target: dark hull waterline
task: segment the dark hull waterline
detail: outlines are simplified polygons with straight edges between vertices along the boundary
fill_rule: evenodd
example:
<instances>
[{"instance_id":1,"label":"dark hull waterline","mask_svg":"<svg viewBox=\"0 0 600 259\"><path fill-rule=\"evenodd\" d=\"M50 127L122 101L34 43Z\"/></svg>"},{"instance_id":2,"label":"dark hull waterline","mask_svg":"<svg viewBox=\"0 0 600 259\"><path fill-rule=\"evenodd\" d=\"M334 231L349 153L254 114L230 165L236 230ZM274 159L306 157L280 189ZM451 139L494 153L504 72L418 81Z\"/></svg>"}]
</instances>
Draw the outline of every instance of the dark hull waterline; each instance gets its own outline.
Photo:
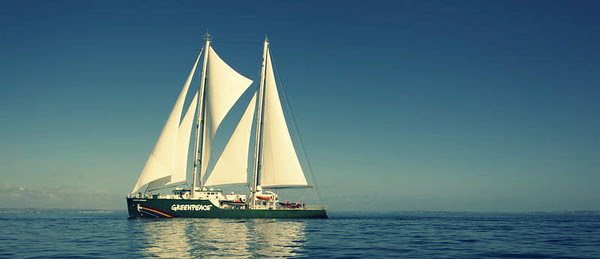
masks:
<instances>
[{"instance_id":1,"label":"dark hull waterline","mask_svg":"<svg viewBox=\"0 0 600 259\"><path fill-rule=\"evenodd\" d=\"M177 217L188 218L327 218L326 208L276 209L260 210L256 209L248 209L244 207L240 207L236 209L222 209L214 205L208 200L174 199L140 198L127 198L129 216L132 218L173 218Z\"/></svg>"}]
</instances>

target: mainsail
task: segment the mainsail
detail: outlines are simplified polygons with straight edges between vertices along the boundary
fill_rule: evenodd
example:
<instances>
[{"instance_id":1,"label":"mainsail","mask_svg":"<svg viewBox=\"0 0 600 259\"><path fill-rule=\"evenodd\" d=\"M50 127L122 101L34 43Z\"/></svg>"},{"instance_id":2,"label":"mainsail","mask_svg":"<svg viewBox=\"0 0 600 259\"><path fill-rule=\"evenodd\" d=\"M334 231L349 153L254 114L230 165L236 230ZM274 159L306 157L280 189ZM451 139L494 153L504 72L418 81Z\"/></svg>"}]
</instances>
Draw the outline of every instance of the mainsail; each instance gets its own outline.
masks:
<instances>
[{"instance_id":1,"label":"mainsail","mask_svg":"<svg viewBox=\"0 0 600 259\"><path fill-rule=\"evenodd\" d=\"M307 186L308 184L300 164L290 136L277 89L269 48L266 48L265 74L264 89L264 100L262 144L262 154L259 154L261 162L258 185L265 187L280 187Z\"/></svg>"},{"instance_id":2,"label":"mainsail","mask_svg":"<svg viewBox=\"0 0 600 259\"><path fill-rule=\"evenodd\" d=\"M154 148L146 163L138 180L131 193L138 192L140 188L149 183L154 182L161 183L156 185L163 185L172 180L170 178L175 171L175 166L177 158L175 156L181 116L187 93L201 55L201 52L197 58L189 75L169 116L166 122Z\"/></svg>"}]
</instances>

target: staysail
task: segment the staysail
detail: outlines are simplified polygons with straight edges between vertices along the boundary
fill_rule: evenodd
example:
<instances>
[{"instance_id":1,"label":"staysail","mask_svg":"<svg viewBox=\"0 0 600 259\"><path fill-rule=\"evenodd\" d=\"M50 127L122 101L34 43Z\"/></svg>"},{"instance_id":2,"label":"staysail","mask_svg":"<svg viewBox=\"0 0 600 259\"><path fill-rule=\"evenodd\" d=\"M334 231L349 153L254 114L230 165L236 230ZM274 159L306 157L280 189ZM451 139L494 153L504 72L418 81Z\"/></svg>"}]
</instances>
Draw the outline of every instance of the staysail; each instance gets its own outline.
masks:
<instances>
[{"instance_id":1,"label":"staysail","mask_svg":"<svg viewBox=\"0 0 600 259\"><path fill-rule=\"evenodd\" d=\"M209 162L213 143L213 139L220 124L225 116L245 91L251 85L252 81L237 72L222 60L210 46L208 52L208 61L206 71L205 100L204 134L203 135L202 166L200 176L201 180L205 174Z\"/></svg>"},{"instance_id":2,"label":"staysail","mask_svg":"<svg viewBox=\"0 0 600 259\"><path fill-rule=\"evenodd\" d=\"M259 176L259 185L263 187L282 187L307 186L308 184L300 164L290 136L281 104L278 93L269 49L266 47L266 52L264 91L264 105L262 143L261 166Z\"/></svg>"},{"instance_id":3,"label":"staysail","mask_svg":"<svg viewBox=\"0 0 600 259\"><path fill-rule=\"evenodd\" d=\"M201 55L201 52L197 58L189 75L169 116L151 154L148 159L136 184L133 189L132 193L138 192L140 188L149 183L154 182L161 183L157 185L163 185L171 181L169 177L174 173L176 160L175 155L177 147L177 141L179 133L179 127L182 112L187 93Z\"/></svg>"},{"instance_id":4,"label":"staysail","mask_svg":"<svg viewBox=\"0 0 600 259\"><path fill-rule=\"evenodd\" d=\"M168 184L172 184L181 182L185 182L187 179L188 155L189 151L191 133L197 106L197 100L198 92L196 92L188 109L181 122L179 129L177 143L175 153L175 164L174 171Z\"/></svg>"},{"instance_id":5,"label":"staysail","mask_svg":"<svg viewBox=\"0 0 600 259\"><path fill-rule=\"evenodd\" d=\"M248 170L248 158L252 124L256 105L256 93L250 102L238 124L211 172L205 184L207 186L234 184L242 184L247 182Z\"/></svg>"}]
</instances>

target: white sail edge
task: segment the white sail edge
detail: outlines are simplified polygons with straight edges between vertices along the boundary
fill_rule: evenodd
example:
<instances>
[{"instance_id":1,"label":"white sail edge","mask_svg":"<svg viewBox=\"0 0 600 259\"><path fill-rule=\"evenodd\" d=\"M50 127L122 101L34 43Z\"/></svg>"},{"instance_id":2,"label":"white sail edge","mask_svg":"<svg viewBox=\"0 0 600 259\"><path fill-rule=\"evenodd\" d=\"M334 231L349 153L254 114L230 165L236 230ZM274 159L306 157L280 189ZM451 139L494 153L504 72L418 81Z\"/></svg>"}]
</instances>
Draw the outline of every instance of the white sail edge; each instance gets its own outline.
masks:
<instances>
[{"instance_id":1,"label":"white sail edge","mask_svg":"<svg viewBox=\"0 0 600 259\"><path fill-rule=\"evenodd\" d=\"M309 189L314 188L314 185L306 184L308 185L301 184L303 185L261 185L261 188L266 189L297 189L295 188L302 189Z\"/></svg>"},{"instance_id":2,"label":"white sail edge","mask_svg":"<svg viewBox=\"0 0 600 259\"><path fill-rule=\"evenodd\" d=\"M247 183L248 173L248 163L249 151L251 132L256 104L256 100L257 94L255 93L252 98L239 122L212 170L207 179L205 186L241 184Z\"/></svg>"},{"instance_id":3,"label":"white sail edge","mask_svg":"<svg viewBox=\"0 0 600 259\"><path fill-rule=\"evenodd\" d=\"M170 182L170 176L168 177L162 178L149 183L146 192L151 192L162 189L169 188L176 186L188 185L187 180L185 181L174 182Z\"/></svg>"},{"instance_id":4,"label":"white sail edge","mask_svg":"<svg viewBox=\"0 0 600 259\"><path fill-rule=\"evenodd\" d=\"M205 88L205 109L202 159L202 166L200 172L200 179L204 178L211 156L213 139L219 126L224 118L245 91L246 91L253 81L240 74L232 68L219 57L212 47L207 50L208 57L207 72Z\"/></svg>"},{"instance_id":5,"label":"white sail edge","mask_svg":"<svg viewBox=\"0 0 600 259\"><path fill-rule=\"evenodd\" d=\"M176 147L178 131L182 112L187 93L201 55L200 52L187 79L164 126L151 154L150 155L131 193L135 193L139 191L141 187L154 181L171 175L174 169L174 155Z\"/></svg>"},{"instance_id":6,"label":"white sail edge","mask_svg":"<svg viewBox=\"0 0 600 259\"><path fill-rule=\"evenodd\" d=\"M171 178L171 176L165 176L167 177L160 178L153 181L149 183L146 189L147 192L153 191L157 189L163 188L165 186L170 182Z\"/></svg>"}]
</instances>

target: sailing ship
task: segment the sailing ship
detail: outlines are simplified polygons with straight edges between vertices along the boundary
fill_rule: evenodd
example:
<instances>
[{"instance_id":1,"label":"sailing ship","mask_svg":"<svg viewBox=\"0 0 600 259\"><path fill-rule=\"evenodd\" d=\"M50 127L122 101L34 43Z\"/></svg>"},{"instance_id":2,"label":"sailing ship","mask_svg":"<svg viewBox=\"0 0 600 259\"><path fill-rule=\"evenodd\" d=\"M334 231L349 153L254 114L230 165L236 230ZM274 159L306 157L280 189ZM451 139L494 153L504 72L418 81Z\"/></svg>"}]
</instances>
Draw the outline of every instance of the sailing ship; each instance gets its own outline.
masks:
<instances>
[{"instance_id":1,"label":"sailing ship","mask_svg":"<svg viewBox=\"0 0 600 259\"><path fill-rule=\"evenodd\" d=\"M134 188L127 198L127 206L130 217L170 218L175 217L216 218L327 218L326 206L309 206L302 202L282 202L275 191L279 188L312 188L308 181L300 163L288 128L278 92L268 38L264 40L261 74L258 89L251 91L252 97L219 156L209 169L209 164L216 140L217 132L225 117L251 86L252 81L237 72L220 58L211 45L211 38L207 33L205 45L200 52ZM200 58L203 57L200 86L185 112L184 104ZM227 194L215 187L233 185L248 185L248 194L235 193ZM191 178L187 172L192 131L195 133ZM171 193L159 193L155 191L171 187ZM183 185L188 188L175 187Z\"/></svg>"}]
</instances>

